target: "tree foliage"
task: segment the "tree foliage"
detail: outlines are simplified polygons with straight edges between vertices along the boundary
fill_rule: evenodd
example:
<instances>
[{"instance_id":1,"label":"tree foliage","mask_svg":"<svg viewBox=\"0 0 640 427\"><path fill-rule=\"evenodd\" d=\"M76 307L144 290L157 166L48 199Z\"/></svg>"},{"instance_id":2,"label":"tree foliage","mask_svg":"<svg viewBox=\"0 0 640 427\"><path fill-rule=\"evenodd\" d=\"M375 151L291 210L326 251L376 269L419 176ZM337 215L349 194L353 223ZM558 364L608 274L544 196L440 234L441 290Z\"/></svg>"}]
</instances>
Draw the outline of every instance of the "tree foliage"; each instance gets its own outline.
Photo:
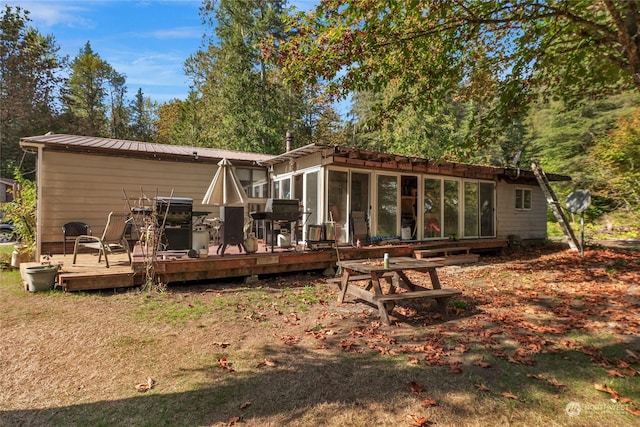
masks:
<instances>
[{"instance_id":1,"label":"tree foliage","mask_svg":"<svg viewBox=\"0 0 640 427\"><path fill-rule=\"evenodd\" d=\"M351 145L373 150L426 158L450 158L457 157L455 153L451 151L451 147L456 147L466 131L465 106L458 102L451 100L443 105L438 111L431 111L420 105L411 105L393 114L380 116L377 112L382 104L397 96L397 85L389 85L384 89L383 93L377 94L371 91L356 93L353 97L353 107L351 113L354 123L353 135L350 141Z\"/></svg>"},{"instance_id":2,"label":"tree foliage","mask_svg":"<svg viewBox=\"0 0 640 427\"><path fill-rule=\"evenodd\" d=\"M197 122L195 140L203 144L252 152L281 153L285 147L285 134L290 131L294 136L294 145L298 146L317 141L327 142L339 137L342 125L336 112L327 101L317 100L318 85L304 85L294 88L284 84L279 66L262 55L261 49L268 38L286 40L288 36L284 30L284 24L288 11L284 0L254 0L250 1L228 0L213 1L205 0L201 9L204 24L210 27L202 48L190 57L185 64L186 71L193 81L197 110L190 113L193 123Z\"/></svg>"},{"instance_id":3,"label":"tree foliage","mask_svg":"<svg viewBox=\"0 0 640 427\"><path fill-rule=\"evenodd\" d=\"M65 83L63 94L63 110L68 119L69 127L68 132L81 135L98 136L108 136L107 119L107 107L104 102L107 95L107 86L113 69L108 63L100 58L99 54L95 53L91 47L90 42L87 42L70 64L70 74Z\"/></svg>"},{"instance_id":4,"label":"tree foliage","mask_svg":"<svg viewBox=\"0 0 640 427\"><path fill-rule=\"evenodd\" d=\"M17 169L14 176L17 182L17 186L18 190L12 201L3 205L4 220L9 221L14 225L16 234L21 243L26 246L26 252L33 252L35 248L36 238L37 217L36 213L37 199L37 190L34 181L26 179Z\"/></svg>"},{"instance_id":5,"label":"tree foliage","mask_svg":"<svg viewBox=\"0 0 640 427\"><path fill-rule=\"evenodd\" d=\"M597 139L590 152L596 167L592 168L594 174L599 180L600 186L595 190L615 200L626 209L634 211L636 215L640 215L640 107L636 107L627 115L620 117L616 123L616 127L603 136Z\"/></svg>"},{"instance_id":6,"label":"tree foliage","mask_svg":"<svg viewBox=\"0 0 640 427\"><path fill-rule=\"evenodd\" d=\"M261 40L270 34L278 35L282 34L285 1L275 0L264 0L244 1L222 0L218 1L204 1L200 11L205 23L215 27L212 34L207 35L204 48L190 57L185 64L186 71L193 78L195 90L198 94L202 127L201 131L205 139L217 146L253 152L280 152L284 144L284 136L287 129L286 92L277 79L276 72L260 55Z\"/></svg>"},{"instance_id":7,"label":"tree foliage","mask_svg":"<svg viewBox=\"0 0 640 427\"><path fill-rule=\"evenodd\" d=\"M268 54L276 57L288 79L294 82L328 82L327 91L335 97L344 96L352 91L373 91L380 94L393 83L397 93L378 107L377 112L399 111L408 106L434 111L454 99L474 103L469 118L470 129L466 143L481 144L491 140L493 130L509 126L525 117L529 105L543 96L556 96L566 100L574 100L588 94L602 94L625 87L640 87L640 38L636 37L640 14L635 1L616 2L612 0L561 0L546 2L535 0L460 0L456 1L414 0L405 2L326 0L309 13L296 15L290 22L292 36L287 40L274 39Z\"/></svg>"},{"instance_id":8,"label":"tree foliage","mask_svg":"<svg viewBox=\"0 0 640 427\"><path fill-rule=\"evenodd\" d=\"M559 101L537 106L532 110L525 123L527 131L523 139L524 150L523 155L524 165L532 159L538 159L547 171L571 175L574 188L589 188L594 182L594 176L589 167L592 155L591 151L598 139L604 137L608 131L614 128L619 117L629 114L635 106L640 105L640 95L635 91L629 91L621 94L608 96L601 99L588 100L571 108Z\"/></svg>"},{"instance_id":9,"label":"tree foliage","mask_svg":"<svg viewBox=\"0 0 640 427\"><path fill-rule=\"evenodd\" d=\"M58 55L59 48L53 36L44 36L35 29L29 26L29 13L19 7L13 8L5 4L5 9L0 12L0 153L1 163L0 176L11 177L22 156L18 142L19 138L31 134L45 133L51 128L55 112L54 105L60 79L58 74L64 65L64 59Z\"/></svg>"},{"instance_id":10,"label":"tree foliage","mask_svg":"<svg viewBox=\"0 0 640 427\"><path fill-rule=\"evenodd\" d=\"M130 125L129 138L136 140L150 142L156 140L156 129L155 124L158 119L158 106L157 102L152 101L149 97L145 97L141 88L139 88L134 99L129 105L130 119Z\"/></svg>"}]
</instances>

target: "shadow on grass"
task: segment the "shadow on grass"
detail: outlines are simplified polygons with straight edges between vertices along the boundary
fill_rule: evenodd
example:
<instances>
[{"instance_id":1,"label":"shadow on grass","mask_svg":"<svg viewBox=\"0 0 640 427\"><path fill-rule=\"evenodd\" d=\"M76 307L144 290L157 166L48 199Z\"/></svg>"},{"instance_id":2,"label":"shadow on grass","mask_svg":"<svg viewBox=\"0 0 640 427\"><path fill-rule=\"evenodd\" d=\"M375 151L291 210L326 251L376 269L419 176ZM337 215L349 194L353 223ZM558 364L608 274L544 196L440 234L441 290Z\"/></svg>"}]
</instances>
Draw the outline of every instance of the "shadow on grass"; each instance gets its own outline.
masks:
<instances>
[{"instance_id":1,"label":"shadow on grass","mask_svg":"<svg viewBox=\"0 0 640 427\"><path fill-rule=\"evenodd\" d=\"M249 420L267 420L275 425L298 424L312 413L307 425L320 424L333 419L330 425L336 425L335 419L341 411L368 411L370 407L382 409L378 412L367 413L372 425L378 425L386 419L406 419L404 412L412 405L416 409L425 398L437 399L440 410L446 412L442 425L458 425L492 416L491 411L515 412L512 421L530 424L531 420L550 420L564 416L565 404L585 398L580 386L601 380L588 363L587 356L571 351L539 355L539 365L529 366L498 363L491 369L478 371L465 368L465 374L454 375L446 366L434 367L407 363L406 358L386 357L374 353L331 356L294 347L273 367L256 367L247 371L230 372L213 365L198 368L210 381L197 390L164 394L163 389L171 387L171 379L158 378L156 387L149 392L125 398L59 407L0 411L0 426L80 425L85 426L127 425L148 426L175 425L181 426L226 424L237 416ZM614 425L633 425L633 418L621 410L612 415L605 414ZM509 406L510 400L498 397L503 391L519 396L518 409ZM416 382L425 388L419 395L412 394L408 382ZM604 354L617 354L621 350L615 346L601 349ZM569 385L559 388L544 380L556 379ZM487 385L491 391L479 392L476 388L479 383ZM582 420L596 423L600 414L591 414L596 417ZM265 347L262 352L269 354L271 350Z\"/></svg>"},{"instance_id":2,"label":"shadow on grass","mask_svg":"<svg viewBox=\"0 0 640 427\"><path fill-rule=\"evenodd\" d=\"M402 365L392 358L384 358L372 353L365 355L347 355L335 358L293 347L283 361L273 368L265 367L255 368L247 372L227 372L216 366L204 366L200 369L217 385L204 385L201 389L178 393L163 393L163 388L171 386L158 379L158 386L148 393L127 398L61 407L5 411L0 412L0 425L134 425L210 425L227 422L234 417L242 416L246 419L257 417L275 417L279 426L299 419L310 409L324 405L331 411L331 404L364 406L377 402L387 404L399 396L412 396L407 384L410 380L425 384L425 393L437 394L462 388L455 382L440 377L435 383L432 376L437 373L434 368ZM469 415L463 406L454 409L461 416ZM318 422L322 419L321 409L317 409ZM239 408L248 401L250 405L245 409Z\"/></svg>"}]
</instances>

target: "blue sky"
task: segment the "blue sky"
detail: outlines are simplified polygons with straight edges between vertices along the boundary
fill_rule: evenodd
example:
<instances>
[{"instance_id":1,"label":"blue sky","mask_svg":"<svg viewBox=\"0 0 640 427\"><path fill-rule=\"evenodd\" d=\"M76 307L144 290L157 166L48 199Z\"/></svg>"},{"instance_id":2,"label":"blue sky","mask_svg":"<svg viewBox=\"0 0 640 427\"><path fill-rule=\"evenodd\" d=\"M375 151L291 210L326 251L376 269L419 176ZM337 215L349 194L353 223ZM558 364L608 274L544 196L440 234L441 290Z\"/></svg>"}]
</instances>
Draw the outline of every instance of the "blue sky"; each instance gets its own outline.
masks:
<instances>
[{"instance_id":1,"label":"blue sky","mask_svg":"<svg viewBox=\"0 0 640 427\"><path fill-rule=\"evenodd\" d=\"M160 103L176 98L185 99L189 89L189 82L183 71L184 61L200 48L203 35L207 29L201 22L199 10L202 1L186 0L149 0L145 1L125 0L68 0L64 1L52 0L20 1L4 0L3 5L19 6L30 12L31 24L43 34L55 36L61 55L68 55L72 60L88 40L93 49L118 72L125 74L128 88L128 96L131 100L140 87L144 95ZM302 10L311 10L318 0L297 0L289 3Z\"/></svg>"}]
</instances>

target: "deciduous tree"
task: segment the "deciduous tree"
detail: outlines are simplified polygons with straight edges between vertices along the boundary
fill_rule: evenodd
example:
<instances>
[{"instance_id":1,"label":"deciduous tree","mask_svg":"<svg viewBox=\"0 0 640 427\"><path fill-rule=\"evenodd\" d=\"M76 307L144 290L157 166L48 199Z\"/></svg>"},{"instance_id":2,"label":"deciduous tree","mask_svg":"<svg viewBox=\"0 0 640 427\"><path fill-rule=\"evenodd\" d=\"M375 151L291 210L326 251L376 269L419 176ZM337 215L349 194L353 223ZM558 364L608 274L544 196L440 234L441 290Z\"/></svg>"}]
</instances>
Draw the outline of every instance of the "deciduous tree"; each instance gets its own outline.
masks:
<instances>
[{"instance_id":1,"label":"deciduous tree","mask_svg":"<svg viewBox=\"0 0 640 427\"><path fill-rule=\"evenodd\" d=\"M591 151L594 167L592 169L594 173L600 180L601 186L596 190L617 201L619 205L640 215L640 107L636 107L631 113L620 118L617 122L615 128L597 140Z\"/></svg>"},{"instance_id":2,"label":"deciduous tree","mask_svg":"<svg viewBox=\"0 0 640 427\"><path fill-rule=\"evenodd\" d=\"M371 90L380 93L390 84L397 84L397 96L387 101L385 111L418 105L434 109L451 99L473 101L476 106L470 119L473 130L468 141L490 141L493 132L523 118L529 105L539 99L540 94L574 100L589 94L599 95L627 87L640 88L640 38L638 34L640 12L636 1L590 0L561 0L549 1L527 0L417 0L407 2L327 0L321 2L313 12L297 15L290 23L292 36L287 40L274 39L273 48L266 52L277 56L289 80L309 82L326 81L329 92L339 97L353 91Z\"/></svg>"}]
</instances>

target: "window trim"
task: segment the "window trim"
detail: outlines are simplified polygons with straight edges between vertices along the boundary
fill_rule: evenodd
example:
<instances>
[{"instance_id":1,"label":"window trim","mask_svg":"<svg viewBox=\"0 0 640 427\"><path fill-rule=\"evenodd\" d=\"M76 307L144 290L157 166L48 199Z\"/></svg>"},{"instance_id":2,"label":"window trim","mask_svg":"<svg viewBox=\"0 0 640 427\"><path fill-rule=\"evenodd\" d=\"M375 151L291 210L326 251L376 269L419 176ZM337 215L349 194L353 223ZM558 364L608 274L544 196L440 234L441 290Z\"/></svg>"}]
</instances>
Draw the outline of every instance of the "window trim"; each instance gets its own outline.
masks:
<instances>
[{"instance_id":1,"label":"window trim","mask_svg":"<svg viewBox=\"0 0 640 427\"><path fill-rule=\"evenodd\" d=\"M514 207L516 211L530 211L532 208L532 190L528 188L516 187L515 190L515 196ZM528 194L528 199L527 198L525 194ZM517 196L520 192L520 197ZM528 203L528 207L527 205L527 199Z\"/></svg>"}]
</instances>

